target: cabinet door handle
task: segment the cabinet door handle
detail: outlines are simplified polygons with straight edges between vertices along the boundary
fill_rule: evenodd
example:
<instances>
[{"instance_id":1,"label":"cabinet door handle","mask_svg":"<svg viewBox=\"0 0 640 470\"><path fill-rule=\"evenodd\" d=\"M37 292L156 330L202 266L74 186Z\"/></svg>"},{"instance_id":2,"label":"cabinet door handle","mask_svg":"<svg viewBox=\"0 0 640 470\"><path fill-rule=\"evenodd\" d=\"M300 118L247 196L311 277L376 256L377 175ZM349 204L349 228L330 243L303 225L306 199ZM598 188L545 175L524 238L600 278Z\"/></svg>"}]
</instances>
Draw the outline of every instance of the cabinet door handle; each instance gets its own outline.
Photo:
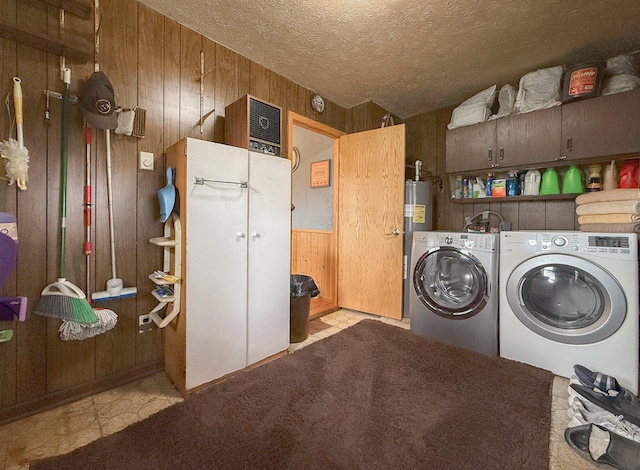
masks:
<instances>
[{"instance_id":1,"label":"cabinet door handle","mask_svg":"<svg viewBox=\"0 0 640 470\"><path fill-rule=\"evenodd\" d=\"M504 148L502 147L500 147L500 160L503 160L504 158Z\"/></svg>"},{"instance_id":2,"label":"cabinet door handle","mask_svg":"<svg viewBox=\"0 0 640 470\"><path fill-rule=\"evenodd\" d=\"M256 232L252 232L251 237L252 239L256 239L260 237L260 234Z\"/></svg>"},{"instance_id":3,"label":"cabinet door handle","mask_svg":"<svg viewBox=\"0 0 640 470\"><path fill-rule=\"evenodd\" d=\"M566 147L567 151L572 151L572 137L568 137L566 140Z\"/></svg>"},{"instance_id":4,"label":"cabinet door handle","mask_svg":"<svg viewBox=\"0 0 640 470\"><path fill-rule=\"evenodd\" d=\"M237 232L236 235L236 237L241 239L246 237L246 235L245 234L241 232Z\"/></svg>"},{"instance_id":5,"label":"cabinet door handle","mask_svg":"<svg viewBox=\"0 0 640 470\"><path fill-rule=\"evenodd\" d=\"M492 161L492 148L489 148L488 151L488 161Z\"/></svg>"}]
</instances>

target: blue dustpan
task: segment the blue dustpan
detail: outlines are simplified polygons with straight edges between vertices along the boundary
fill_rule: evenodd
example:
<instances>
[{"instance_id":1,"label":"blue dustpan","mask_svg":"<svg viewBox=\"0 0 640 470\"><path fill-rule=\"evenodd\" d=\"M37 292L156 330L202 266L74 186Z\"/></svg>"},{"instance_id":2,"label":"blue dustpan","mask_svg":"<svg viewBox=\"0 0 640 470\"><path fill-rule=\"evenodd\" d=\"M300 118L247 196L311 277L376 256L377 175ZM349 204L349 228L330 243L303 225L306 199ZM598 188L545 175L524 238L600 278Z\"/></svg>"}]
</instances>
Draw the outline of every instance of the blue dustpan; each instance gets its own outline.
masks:
<instances>
[{"instance_id":1,"label":"blue dustpan","mask_svg":"<svg viewBox=\"0 0 640 470\"><path fill-rule=\"evenodd\" d=\"M173 169L169 166L166 171L167 183L165 187L161 188L158 192L158 196L160 208L160 214L161 222L165 222L169 217L173 210L175 202L175 195L176 191L173 182Z\"/></svg>"}]
</instances>

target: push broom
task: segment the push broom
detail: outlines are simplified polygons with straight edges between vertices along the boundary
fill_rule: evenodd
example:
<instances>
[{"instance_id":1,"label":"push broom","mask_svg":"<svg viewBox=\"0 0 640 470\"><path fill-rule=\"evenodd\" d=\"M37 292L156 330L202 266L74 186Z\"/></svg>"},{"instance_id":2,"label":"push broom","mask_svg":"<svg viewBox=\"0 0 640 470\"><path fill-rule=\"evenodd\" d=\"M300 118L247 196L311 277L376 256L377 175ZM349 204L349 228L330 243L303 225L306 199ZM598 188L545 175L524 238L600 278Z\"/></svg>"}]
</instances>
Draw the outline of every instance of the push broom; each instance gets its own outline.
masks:
<instances>
[{"instance_id":1,"label":"push broom","mask_svg":"<svg viewBox=\"0 0 640 470\"><path fill-rule=\"evenodd\" d=\"M94 292L91 296L92 300L96 302L100 302L120 299L132 297L137 294L137 287L131 287L124 288L122 279L118 278L116 274L116 264L113 210L112 176L111 165L111 153L110 128L105 129L105 135L107 155L107 181L108 203L110 238L111 258L112 278L106 281L106 291Z\"/></svg>"},{"instance_id":2,"label":"push broom","mask_svg":"<svg viewBox=\"0 0 640 470\"><path fill-rule=\"evenodd\" d=\"M63 79L64 85L62 103L61 148L61 213L59 275L57 282L50 284L42 291L38 305L34 308L34 313L39 315L84 323L95 323L98 319L83 291L65 278L66 215L68 145L70 104L69 91L71 76L70 69L66 68L63 71Z\"/></svg>"},{"instance_id":3,"label":"push broom","mask_svg":"<svg viewBox=\"0 0 640 470\"><path fill-rule=\"evenodd\" d=\"M59 329L60 338L65 341L72 340L84 340L101 334L115 327L118 319L117 314L111 310L103 308L94 308L98 321L94 323L90 324L83 323L72 320L63 320L62 324ZM83 247L86 259L86 292L90 293L90 275L91 269L90 257L93 251L93 246L91 240L92 212L91 155L92 130L87 124L85 130L86 158L84 200L85 209L84 214L85 236L85 241Z\"/></svg>"}]
</instances>

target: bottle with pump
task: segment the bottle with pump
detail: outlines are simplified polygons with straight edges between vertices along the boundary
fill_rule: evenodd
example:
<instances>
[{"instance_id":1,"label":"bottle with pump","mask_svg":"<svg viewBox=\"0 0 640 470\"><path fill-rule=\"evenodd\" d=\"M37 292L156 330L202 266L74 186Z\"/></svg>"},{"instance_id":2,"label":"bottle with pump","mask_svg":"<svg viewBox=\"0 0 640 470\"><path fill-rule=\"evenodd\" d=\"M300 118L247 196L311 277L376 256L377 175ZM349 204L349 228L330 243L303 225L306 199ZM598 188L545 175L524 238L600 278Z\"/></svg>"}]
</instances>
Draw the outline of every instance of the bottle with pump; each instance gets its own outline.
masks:
<instances>
[{"instance_id":1,"label":"bottle with pump","mask_svg":"<svg viewBox=\"0 0 640 470\"><path fill-rule=\"evenodd\" d=\"M508 176L506 180L506 195L509 196L516 196L517 194L517 171L513 170L508 173Z\"/></svg>"},{"instance_id":2,"label":"bottle with pump","mask_svg":"<svg viewBox=\"0 0 640 470\"><path fill-rule=\"evenodd\" d=\"M493 173L489 173L487 177L486 192L485 191L486 197L492 197L492 187L493 177L494 177Z\"/></svg>"}]
</instances>

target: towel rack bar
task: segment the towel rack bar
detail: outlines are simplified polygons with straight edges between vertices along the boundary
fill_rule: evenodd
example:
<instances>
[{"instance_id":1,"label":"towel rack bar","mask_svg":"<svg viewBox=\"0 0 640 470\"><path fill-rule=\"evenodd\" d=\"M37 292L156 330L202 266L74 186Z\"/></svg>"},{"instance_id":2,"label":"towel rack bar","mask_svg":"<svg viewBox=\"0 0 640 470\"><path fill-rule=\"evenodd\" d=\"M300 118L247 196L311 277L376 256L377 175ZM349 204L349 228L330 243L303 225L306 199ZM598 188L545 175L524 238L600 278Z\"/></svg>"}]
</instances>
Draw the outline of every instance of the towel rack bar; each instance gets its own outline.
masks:
<instances>
[{"instance_id":1,"label":"towel rack bar","mask_svg":"<svg viewBox=\"0 0 640 470\"><path fill-rule=\"evenodd\" d=\"M249 187L247 181L233 181L213 180L207 179L200 177L193 177L193 184L199 185L203 185L205 182L218 183L226 184L239 185L240 188L245 188Z\"/></svg>"}]
</instances>

